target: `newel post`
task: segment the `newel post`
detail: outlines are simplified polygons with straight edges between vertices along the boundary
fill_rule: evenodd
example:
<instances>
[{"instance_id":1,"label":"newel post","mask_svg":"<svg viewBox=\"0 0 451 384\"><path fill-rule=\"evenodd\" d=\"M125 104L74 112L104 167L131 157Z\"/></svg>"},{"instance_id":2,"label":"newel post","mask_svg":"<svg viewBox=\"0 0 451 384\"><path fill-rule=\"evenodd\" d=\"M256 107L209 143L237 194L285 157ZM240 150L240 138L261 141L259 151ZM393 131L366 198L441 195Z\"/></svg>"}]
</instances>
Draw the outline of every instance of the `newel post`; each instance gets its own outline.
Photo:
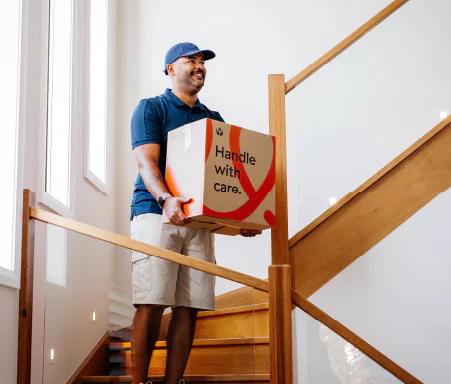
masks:
<instances>
[{"instance_id":1,"label":"newel post","mask_svg":"<svg viewBox=\"0 0 451 384\"><path fill-rule=\"evenodd\" d=\"M288 233L287 171L286 140L285 83L283 75L269 75L268 85L269 89L269 120L270 134L276 137L276 171L275 175L276 201L275 208L276 224L272 231L272 264L269 268L269 314L270 336L270 376L272 384L292 384L292 339L291 316L292 307L291 302L291 268L289 264Z\"/></svg>"},{"instance_id":2,"label":"newel post","mask_svg":"<svg viewBox=\"0 0 451 384\"><path fill-rule=\"evenodd\" d=\"M288 265L271 265L269 268L269 313L270 335L270 375L271 383L276 384L291 384L293 379L292 362L292 334L291 313L292 309L291 298L291 267Z\"/></svg>"},{"instance_id":3,"label":"newel post","mask_svg":"<svg viewBox=\"0 0 451 384\"><path fill-rule=\"evenodd\" d=\"M30 207L35 207L35 194L29 190L24 190L23 199L22 232L21 274L19 300L18 342L17 375L17 384L30 384L31 377L32 329L33 293L34 261L35 220L30 220Z\"/></svg>"}]
</instances>

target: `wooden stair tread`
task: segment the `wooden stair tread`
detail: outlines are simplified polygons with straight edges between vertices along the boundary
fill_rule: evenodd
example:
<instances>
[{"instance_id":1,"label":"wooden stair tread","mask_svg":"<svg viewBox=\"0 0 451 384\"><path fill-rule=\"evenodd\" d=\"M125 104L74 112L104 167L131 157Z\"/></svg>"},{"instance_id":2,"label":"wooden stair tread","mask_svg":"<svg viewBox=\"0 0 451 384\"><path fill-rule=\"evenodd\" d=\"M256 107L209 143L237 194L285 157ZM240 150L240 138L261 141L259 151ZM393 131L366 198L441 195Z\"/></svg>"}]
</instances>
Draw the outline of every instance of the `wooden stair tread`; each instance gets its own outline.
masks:
<instances>
[{"instance_id":1,"label":"wooden stair tread","mask_svg":"<svg viewBox=\"0 0 451 384\"><path fill-rule=\"evenodd\" d=\"M213 311L209 311L199 312L197 316L199 318L209 317L216 316L222 316L230 314L252 312L268 310L269 308L269 303L261 303L254 305L247 305L243 306L220 309Z\"/></svg>"},{"instance_id":2,"label":"wooden stair tread","mask_svg":"<svg viewBox=\"0 0 451 384\"><path fill-rule=\"evenodd\" d=\"M242 374L240 375L200 375L202 376L188 375L184 376L184 380L187 382L223 382L221 383L230 382L251 382L256 381L264 382L270 380L270 374ZM131 383L131 376L86 376L81 378L81 383ZM149 376L147 380L155 382L162 382L165 376Z\"/></svg>"},{"instance_id":3,"label":"wooden stair tread","mask_svg":"<svg viewBox=\"0 0 451 384\"><path fill-rule=\"evenodd\" d=\"M204 311L198 313L197 318L202 318L218 316L223 316L231 314L253 312L269 310L269 303L261 303L259 304L251 305L247 305L216 310L212 311ZM114 337L120 330L118 331L110 331L110 335ZM131 326L123 329L124 330L131 330Z\"/></svg>"},{"instance_id":4,"label":"wooden stair tread","mask_svg":"<svg viewBox=\"0 0 451 384\"><path fill-rule=\"evenodd\" d=\"M217 339L195 339L193 343L193 347L199 347L235 345L250 345L265 344L269 344L269 337L256 337L252 338L239 338ZM118 351L131 349L131 342L110 342L110 350ZM155 348L158 349L166 348L166 341L157 341Z\"/></svg>"}]
</instances>

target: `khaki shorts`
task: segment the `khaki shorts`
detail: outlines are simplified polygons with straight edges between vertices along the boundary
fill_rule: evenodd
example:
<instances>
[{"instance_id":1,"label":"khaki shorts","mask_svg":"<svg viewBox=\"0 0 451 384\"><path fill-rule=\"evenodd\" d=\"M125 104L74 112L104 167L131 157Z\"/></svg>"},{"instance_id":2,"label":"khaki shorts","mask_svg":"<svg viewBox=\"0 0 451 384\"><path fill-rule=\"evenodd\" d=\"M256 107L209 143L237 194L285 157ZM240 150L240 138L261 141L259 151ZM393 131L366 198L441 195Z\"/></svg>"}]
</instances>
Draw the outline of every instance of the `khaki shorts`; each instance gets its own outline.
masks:
<instances>
[{"instance_id":1,"label":"khaki shorts","mask_svg":"<svg viewBox=\"0 0 451 384\"><path fill-rule=\"evenodd\" d=\"M147 255L137 252L132 253L132 270L133 304L154 304L169 307L183 306L205 310L215 310L215 276L156 257ZM178 253L208 262L215 263L213 234L207 231L191 229L174 225L162 223L162 215L148 213L133 217L131 224L131 238L143 242Z\"/></svg>"}]
</instances>

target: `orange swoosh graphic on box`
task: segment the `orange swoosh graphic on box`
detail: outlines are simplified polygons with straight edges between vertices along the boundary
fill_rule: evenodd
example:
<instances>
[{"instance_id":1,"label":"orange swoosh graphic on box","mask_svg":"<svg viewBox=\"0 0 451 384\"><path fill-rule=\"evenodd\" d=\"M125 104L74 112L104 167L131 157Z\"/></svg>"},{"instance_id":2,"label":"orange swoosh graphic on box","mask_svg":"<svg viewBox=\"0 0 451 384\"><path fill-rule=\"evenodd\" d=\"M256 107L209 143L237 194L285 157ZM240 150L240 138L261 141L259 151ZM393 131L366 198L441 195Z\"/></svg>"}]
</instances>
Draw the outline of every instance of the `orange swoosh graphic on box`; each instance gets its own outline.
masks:
<instances>
[{"instance_id":1,"label":"orange swoosh graphic on box","mask_svg":"<svg viewBox=\"0 0 451 384\"><path fill-rule=\"evenodd\" d=\"M206 122L206 143L205 162L206 162L210 154L213 140L213 130L212 121L211 119L207 119Z\"/></svg>"}]
</instances>

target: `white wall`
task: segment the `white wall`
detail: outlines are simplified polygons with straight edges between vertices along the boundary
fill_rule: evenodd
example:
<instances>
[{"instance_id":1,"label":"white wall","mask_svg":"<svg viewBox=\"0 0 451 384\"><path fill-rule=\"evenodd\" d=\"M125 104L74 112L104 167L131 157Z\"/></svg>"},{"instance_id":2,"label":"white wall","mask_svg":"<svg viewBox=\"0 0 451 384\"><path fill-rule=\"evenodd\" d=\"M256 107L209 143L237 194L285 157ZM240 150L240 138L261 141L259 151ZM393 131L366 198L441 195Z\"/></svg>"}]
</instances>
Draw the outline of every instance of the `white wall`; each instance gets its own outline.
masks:
<instances>
[{"instance_id":1,"label":"white wall","mask_svg":"<svg viewBox=\"0 0 451 384\"><path fill-rule=\"evenodd\" d=\"M313 2L289 0L277 1L199 1L195 5L178 0L170 2L142 0L130 0L119 3L118 20L118 96L117 112L118 126L118 144L117 153L120 165L117 181L117 220L119 232L129 236L129 208L137 171L130 143L129 125L134 108L140 99L161 94L170 83L162 71L165 53L174 44L184 41L192 41L200 47L214 50L218 57L207 63L208 74L206 84L198 98L210 108L219 111L227 122L268 134L267 77L269 73L285 73L288 79L320 56L385 6L389 2L380 0L364 3L353 0L338 3L324 0ZM267 278L267 266L271 263L270 248L270 232L266 231L261 237L255 239L216 237L217 262L221 265L262 278ZM115 283L130 290L130 255L128 251L118 251L116 263ZM221 280L217 284L217 295L235 288L236 284ZM294 234L299 229L297 216L294 212L290 233ZM297 188L290 188L290 193L297 199Z\"/></svg>"},{"instance_id":2,"label":"white wall","mask_svg":"<svg viewBox=\"0 0 451 384\"><path fill-rule=\"evenodd\" d=\"M415 0L409 2L350 48L299 86L287 96L287 124L291 153L297 152L297 160L288 165L297 164L300 226L304 227L328 208L328 196L342 197L355 189L440 122L439 110L451 108L449 65L451 61L451 46L442 44L443 37L450 35L450 28L446 18L451 3L438 0L429 1Z\"/></svg>"},{"instance_id":3,"label":"white wall","mask_svg":"<svg viewBox=\"0 0 451 384\"><path fill-rule=\"evenodd\" d=\"M0 338L5 346L9 348L2 348L0 355L0 370L2 373L2 379L6 383L13 383L16 381L17 349L18 316L19 306L19 296L17 290L9 287L0 286L0 303L2 303L2 308L5 308L0 313Z\"/></svg>"}]
</instances>

